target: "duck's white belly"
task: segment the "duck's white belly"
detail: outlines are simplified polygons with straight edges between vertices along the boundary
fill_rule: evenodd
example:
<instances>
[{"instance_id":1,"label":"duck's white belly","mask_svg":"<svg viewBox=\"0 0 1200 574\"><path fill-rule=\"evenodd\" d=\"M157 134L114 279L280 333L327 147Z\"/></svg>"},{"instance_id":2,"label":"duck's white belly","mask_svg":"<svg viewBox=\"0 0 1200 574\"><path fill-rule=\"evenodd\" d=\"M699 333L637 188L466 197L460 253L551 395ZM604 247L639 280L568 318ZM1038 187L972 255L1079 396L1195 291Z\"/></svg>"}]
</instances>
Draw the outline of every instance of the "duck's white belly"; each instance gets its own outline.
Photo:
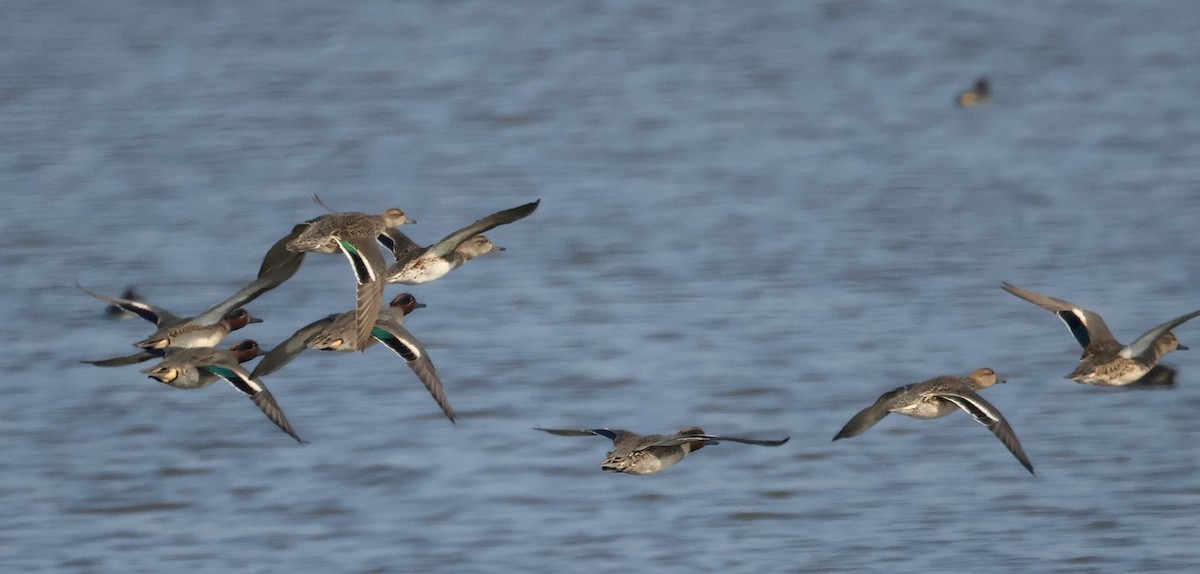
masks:
<instances>
[{"instance_id":1,"label":"duck's white belly","mask_svg":"<svg viewBox=\"0 0 1200 574\"><path fill-rule=\"evenodd\" d=\"M209 328L202 329L188 330L171 336L170 342L170 346L188 348L213 347L219 345L225 337L228 334L219 329Z\"/></svg>"},{"instance_id":2,"label":"duck's white belly","mask_svg":"<svg viewBox=\"0 0 1200 574\"><path fill-rule=\"evenodd\" d=\"M438 257L420 257L410 262L398 273L389 278L389 282L412 285L426 283L440 278L452 270L454 266L444 258Z\"/></svg>"}]
</instances>

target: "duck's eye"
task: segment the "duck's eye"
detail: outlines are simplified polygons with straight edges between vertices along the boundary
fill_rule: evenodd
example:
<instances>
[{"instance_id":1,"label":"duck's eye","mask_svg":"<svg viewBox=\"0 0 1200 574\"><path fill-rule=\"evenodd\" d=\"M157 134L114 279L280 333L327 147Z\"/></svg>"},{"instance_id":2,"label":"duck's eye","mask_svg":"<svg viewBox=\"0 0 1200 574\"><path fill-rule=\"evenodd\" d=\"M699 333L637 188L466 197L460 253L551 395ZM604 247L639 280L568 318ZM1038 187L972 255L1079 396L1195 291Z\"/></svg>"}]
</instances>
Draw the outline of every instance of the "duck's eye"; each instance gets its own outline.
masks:
<instances>
[{"instance_id":1,"label":"duck's eye","mask_svg":"<svg viewBox=\"0 0 1200 574\"><path fill-rule=\"evenodd\" d=\"M402 296L401 301L399 301L403 304L409 304L413 302L414 302L414 298L411 296Z\"/></svg>"}]
</instances>

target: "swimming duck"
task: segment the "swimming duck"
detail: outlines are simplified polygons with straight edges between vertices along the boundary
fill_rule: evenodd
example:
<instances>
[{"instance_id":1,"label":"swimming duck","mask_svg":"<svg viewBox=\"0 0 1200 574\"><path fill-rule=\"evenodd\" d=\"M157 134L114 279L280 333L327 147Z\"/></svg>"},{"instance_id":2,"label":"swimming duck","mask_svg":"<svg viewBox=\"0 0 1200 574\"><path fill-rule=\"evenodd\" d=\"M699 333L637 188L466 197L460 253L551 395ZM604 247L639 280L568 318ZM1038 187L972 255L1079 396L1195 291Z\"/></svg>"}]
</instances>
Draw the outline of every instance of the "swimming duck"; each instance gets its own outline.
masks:
<instances>
[{"instance_id":1,"label":"swimming duck","mask_svg":"<svg viewBox=\"0 0 1200 574\"><path fill-rule=\"evenodd\" d=\"M956 100L957 107L974 107L988 102L990 95L990 89L989 80L985 77L980 77L975 82L970 89L960 93Z\"/></svg>"}]
</instances>

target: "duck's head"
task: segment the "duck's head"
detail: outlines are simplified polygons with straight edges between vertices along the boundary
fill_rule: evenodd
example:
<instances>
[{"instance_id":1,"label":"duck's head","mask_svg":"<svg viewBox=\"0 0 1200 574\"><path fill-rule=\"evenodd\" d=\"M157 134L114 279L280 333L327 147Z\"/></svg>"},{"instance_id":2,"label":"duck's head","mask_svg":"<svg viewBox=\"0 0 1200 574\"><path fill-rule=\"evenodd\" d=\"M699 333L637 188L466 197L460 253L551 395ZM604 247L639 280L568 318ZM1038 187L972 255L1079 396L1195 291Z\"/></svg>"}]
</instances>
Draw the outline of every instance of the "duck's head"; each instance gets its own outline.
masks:
<instances>
[{"instance_id":1,"label":"duck's head","mask_svg":"<svg viewBox=\"0 0 1200 574\"><path fill-rule=\"evenodd\" d=\"M416 221L411 219L401 210L397 208L389 208L381 213L380 216L383 220L387 228L394 228L406 224L416 223Z\"/></svg>"},{"instance_id":2,"label":"duck's head","mask_svg":"<svg viewBox=\"0 0 1200 574\"><path fill-rule=\"evenodd\" d=\"M968 375L976 384L976 388L985 388L1000 383L1005 383L1006 381L999 379L994 370L990 368L981 368L974 371Z\"/></svg>"},{"instance_id":3,"label":"duck's head","mask_svg":"<svg viewBox=\"0 0 1200 574\"><path fill-rule=\"evenodd\" d=\"M410 293L401 293L392 300L388 306L401 309L406 316L414 310L426 307L426 304L418 302L415 297Z\"/></svg>"},{"instance_id":4,"label":"duck's head","mask_svg":"<svg viewBox=\"0 0 1200 574\"><path fill-rule=\"evenodd\" d=\"M686 436L689 435L702 435L706 434L702 428L698 426L694 426L681 429L678 434ZM706 441L701 440L698 440L686 443L689 452L693 452L702 448L707 444Z\"/></svg>"},{"instance_id":5,"label":"duck's head","mask_svg":"<svg viewBox=\"0 0 1200 574\"><path fill-rule=\"evenodd\" d=\"M963 92L959 95L956 102L959 107L973 107L987 102L990 94L990 86L987 77L980 77L974 84L971 89Z\"/></svg>"},{"instance_id":6,"label":"duck's head","mask_svg":"<svg viewBox=\"0 0 1200 574\"><path fill-rule=\"evenodd\" d=\"M602 462L601 467L602 471L620 473L625 472L629 467L632 462L630 458L624 455L614 455L611 451Z\"/></svg>"},{"instance_id":7,"label":"duck's head","mask_svg":"<svg viewBox=\"0 0 1200 574\"><path fill-rule=\"evenodd\" d=\"M259 323L263 320L251 316L248 311L242 308L238 308L226 314L224 318L231 330L236 330L242 328L251 323Z\"/></svg>"},{"instance_id":8,"label":"duck's head","mask_svg":"<svg viewBox=\"0 0 1200 574\"><path fill-rule=\"evenodd\" d=\"M251 339L248 339L237 342L228 349L233 352L239 363L245 362L253 359L259 355L260 351L260 347L256 341Z\"/></svg>"},{"instance_id":9,"label":"duck's head","mask_svg":"<svg viewBox=\"0 0 1200 574\"><path fill-rule=\"evenodd\" d=\"M161 364L149 368L141 370L142 373L146 374L151 378L155 379L163 383L170 384L180 377L180 373L179 369Z\"/></svg>"},{"instance_id":10,"label":"duck's head","mask_svg":"<svg viewBox=\"0 0 1200 574\"><path fill-rule=\"evenodd\" d=\"M1158 337L1158 338L1155 342L1155 346L1160 356L1175 350L1188 350L1189 348L1181 344L1172 332L1168 332Z\"/></svg>"},{"instance_id":11,"label":"duck's head","mask_svg":"<svg viewBox=\"0 0 1200 574\"><path fill-rule=\"evenodd\" d=\"M463 258L468 260L493 251L503 251L506 249L496 245L483 235L477 235L465 241L455 249Z\"/></svg>"}]
</instances>

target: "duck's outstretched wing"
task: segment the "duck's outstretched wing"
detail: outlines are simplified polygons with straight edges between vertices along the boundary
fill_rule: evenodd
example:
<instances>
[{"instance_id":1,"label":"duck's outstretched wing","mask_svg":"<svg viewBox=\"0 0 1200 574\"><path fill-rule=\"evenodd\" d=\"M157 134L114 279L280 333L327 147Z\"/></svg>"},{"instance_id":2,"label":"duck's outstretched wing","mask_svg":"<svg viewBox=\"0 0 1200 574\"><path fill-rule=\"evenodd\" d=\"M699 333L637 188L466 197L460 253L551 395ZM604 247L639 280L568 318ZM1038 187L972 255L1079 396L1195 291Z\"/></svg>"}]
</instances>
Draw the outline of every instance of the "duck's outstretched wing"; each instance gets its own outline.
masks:
<instances>
[{"instance_id":1,"label":"duck's outstretched wing","mask_svg":"<svg viewBox=\"0 0 1200 574\"><path fill-rule=\"evenodd\" d=\"M101 360L83 360L79 362L104 367L122 366L140 363L154 358L163 356L162 350L155 349L153 350L146 350L130 355Z\"/></svg>"},{"instance_id":2,"label":"duck's outstretched wing","mask_svg":"<svg viewBox=\"0 0 1200 574\"><path fill-rule=\"evenodd\" d=\"M456 416L448 401L439 376L422 343L400 324L392 319L379 320L371 333L375 338L405 360L409 366L431 395L435 401L452 423L456 421Z\"/></svg>"},{"instance_id":3,"label":"duck's outstretched wing","mask_svg":"<svg viewBox=\"0 0 1200 574\"><path fill-rule=\"evenodd\" d=\"M1183 323L1197 316L1200 316L1200 309L1175 318L1153 328L1145 333L1121 350L1120 356L1127 358L1139 356L1146 352L1160 336L1172 330Z\"/></svg>"},{"instance_id":4,"label":"duck's outstretched wing","mask_svg":"<svg viewBox=\"0 0 1200 574\"><path fill-rule=\"evenodd\" d=\"M956 391L937 392L933 395L951 402L970 415L978 422L988 428L1013 455L1030 473L1034 475L1034 468L1025 453L1014 431L1002 415L999 410L974 391L963 389Z\"/></svg>"},{"instance_id":5,"label":"duck's outstretched wing","mask_svg":"<svg viewBox=\"0 0 1200 574\"><path fill-rule=\"evenodd\" d=\"M385 281L386 264L374 237L355 237L337 240L339 247L350 263L357 281L356 327L355 348L360 351L365 349L371 338L371 332L376 322L382 303Z\"/></svg>"},{"instance_id":6,"label":"duck's outstretched wing","mask_svg":"<svg viewBox=\"0 0 1200 574\"><path fill-rule=\"evenodd\" d=\"M513 208L494 213L479 220L448 235L444 238L428 248L427 253L440 257L444 257L455 250L461 244L468 239L501 225L511 223L521 219L533 213L540 203L541 199Z\"/></svg>"},{"instance_id":7,"label":"duck's outstretched wing","mask_svg":"<svg viewBox=\"0 0 1200 574\"><path fill-rule=\"evenodd\" d=\"M303 253L294 253L300 257L285 258L280 253L276 260L269 262L265 259L259 275L255 280L243 287L233 295L210 308L189 322L199 325L209 325L217 323L230 312L249 303L268 291L280 285L294 274L299 268L303 260ZM269 251L267 258L274 257ZM268 271L263 273L264 267Z\"/></svg>"},{"instance_id":8,"label":"duck's outstretched wing","mask_svg":"<svg viewBox=\"0 0 1200 574\"><path fill-rule=\"evenodd\" d=\"M249 372L239 365L225 365L205 365L201 368L230 382L233 387L246 396L277 426L300 443L305 443L294 430L276 401L261 380L250 377Z\"/></svg>"},{"instance_id":9,"label":"duck's outstretched wing","mask_svg":"<svg viewBox=\"0 0 1200 574\"><path fill-rule=\"evenodd\" d=\"M848 421L832 440L834 441L845 438L850 438L861 434L876 424L891 412L891 407L895 398L907 387L901 387L884 393L870 406L860 411Z\"/></svg>"},{"instance_id":10,"label":"duck's outstretched wing","mask_svg":"<svg viewBox=\"0 0 1200 574\"><path fill-rule=\"evenodd\" d=\"M290 362L297 356L308 348L308 344L314 336L324 331L327 326L332 323L337 314L333 314L313 322L301 328L288 338L273 348L263 357L250 374L250 378L255 379L272 374Z\"/></svg>"},{"instance_id":11,"label":"duck's outstretched wing","mask_svg":"<svg viewBox=\"0 0 1200 574\"><path fill-rule=\"evenodd\" d=\"M537 430L560 436L601 436L611 439L615 444L621 437L636 436L634 433L619 429L612 430L604 428L596 429L551 429L539 427L533 427Z\"/></svg>"},{"instance_id":12,"label":"duck's outstretched wing","mask_svg":"<svg viewBox=\"0 0 1200 574\"><path fill-rule=\"evenodd\" d=\"M271 277L275 283L272 288L281 284L295 274L303 262L306 252L294 252L287 249L287 244L301 234L314 220L295 225L290 233L277 241L268 250L264 257L257 275L258 278Z\"/></svg>"},{"instance_id":13,"label":"duck's outstretched wing","mask_svg":"<svg viewBox=\"0 0 1200 574\"><path fill-rule=\"evenodd\" d=\"M723 441L740 443L763 446L779 446L789 442L790 436L780 440L760 439L755 439L726 436L703 434L686 434L670 437L645 445L644 448L659 446L676 446L691 442L704 442L707 444L718 444Z\"/></svg>"},{"instance_id":14,"label":"duck's outstretched wing","mask_svg":"<svg viewBox=\"0 0 1200 574\"><path fill-rule=\"evenodd\" d=\"M158 326L180 321L180 318L163 308L139 301L102 294L85 288L77 280L74 285L83 292L100 300L106 302L123 310L134 314Z\"/></svg>"},{"instance_id":15,"label":"duck's outstretched wing","mask_svg":"<svg viewBox=\"0 0 1200 574\"><path fill-rule=\"evenodd\" d=\"M1084 356L1109 348L1120 346L1102 318L1096 313L1067 301L1020 288L1003 281L1001 285L1003 290L1053 313L1061 319L1084 350Z\"/></svg>"}]
</instances>

